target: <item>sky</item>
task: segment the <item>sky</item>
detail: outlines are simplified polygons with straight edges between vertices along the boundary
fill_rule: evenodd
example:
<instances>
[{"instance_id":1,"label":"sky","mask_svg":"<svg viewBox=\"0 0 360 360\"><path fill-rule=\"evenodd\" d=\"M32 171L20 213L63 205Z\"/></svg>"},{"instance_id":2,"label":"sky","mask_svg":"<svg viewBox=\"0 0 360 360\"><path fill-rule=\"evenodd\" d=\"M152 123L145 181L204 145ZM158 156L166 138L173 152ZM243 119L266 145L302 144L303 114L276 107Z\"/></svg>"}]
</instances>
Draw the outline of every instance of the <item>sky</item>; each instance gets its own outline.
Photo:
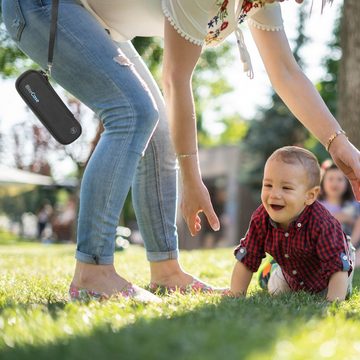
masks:
<instances>
[{"instance_id":1,"label":"sky","mask_svg":"<svg viewBox=\"0 0 360 360\"><path fill-rule=\"evenodd\" d=\"M249 32L244 30L245 40L252 60L255 76L251 81L242 71L242 67L234 37L228 40L234 42L234 62L222 70L234 88L234 92L222 98L223 106L222 112L230 114L238 113L240 118L251 120L255 115L259 106L269 105L271 91L271 87L261 60L257 50ZM335 0L332 6L327 6L321 16L320 11L320 0L315 0L313 11L307 22L305 33L310 40L301 53L302 58L305 64L304 71L314 84L324 76L324 70L322 64L323 59L331 51L326 44L332 39L333 33L334 20L339 11L342 0ZM22 100L15 90L15 79L0 79L0 133L6 134L12 126L29 115ZM291 45L296 37L297 20L299 5L293 0L289 0L281 3L285 29ZM215 133L220 130L216 122L216 118L210 114L206 114L205 119ZM69 161L65 161L58 168L63 176L74 168ZM11 165L10 160L2 159L7 165ZM310 12L308 1L305 5Z\"/></svg>"}]
</instances>

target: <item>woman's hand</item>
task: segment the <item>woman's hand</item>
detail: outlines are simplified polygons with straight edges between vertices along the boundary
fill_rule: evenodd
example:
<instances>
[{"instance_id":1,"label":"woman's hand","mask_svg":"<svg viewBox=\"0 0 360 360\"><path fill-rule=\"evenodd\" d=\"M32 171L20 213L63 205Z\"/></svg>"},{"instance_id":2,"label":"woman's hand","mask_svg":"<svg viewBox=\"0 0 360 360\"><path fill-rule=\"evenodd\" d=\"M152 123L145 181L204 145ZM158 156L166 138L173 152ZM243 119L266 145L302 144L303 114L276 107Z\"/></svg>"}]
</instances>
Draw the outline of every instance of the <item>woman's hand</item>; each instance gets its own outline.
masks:
<instances>
[{"instance_id":1,"label":"woman's hand","mask_svg":"<svg viewBox=\"0 0 360 360\"><path fill-rule=\"evenodd\" d=\"M182 214L192 236L195 236L201 229L201 220L199 216L200 211L204 213L209 223L213 230L217 231L220 229L220 225L219 220L213 208L208 190L201 180L196 182L184 182L182 191L181 208Z\"/></svg>"},{"instance_id":2,"label":"woman's hand","mask_svg":"<svg viewBox=\"0 0 360 360\"><path fill-rule=\"evenodd\" d=\"M354 147L348 140L345 136L339 135L333 141L330 146L329 152L335 163L343 172L346 175L350 182L355 196L357 201L360 201L360 154L359 150Z\"/></svg>"}]
</instances>

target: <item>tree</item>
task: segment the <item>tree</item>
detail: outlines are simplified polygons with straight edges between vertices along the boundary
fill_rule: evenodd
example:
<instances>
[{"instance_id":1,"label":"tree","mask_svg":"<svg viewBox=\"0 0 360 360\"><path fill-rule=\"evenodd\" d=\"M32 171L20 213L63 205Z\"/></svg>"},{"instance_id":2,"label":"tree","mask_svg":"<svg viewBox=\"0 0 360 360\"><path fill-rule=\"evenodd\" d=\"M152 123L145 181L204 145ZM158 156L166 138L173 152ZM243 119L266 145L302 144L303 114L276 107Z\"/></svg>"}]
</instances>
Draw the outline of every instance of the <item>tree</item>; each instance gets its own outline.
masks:
<instances>
[{"instance_id":1,"label":"tree","mask_svg":"<svg viewBox=\"0 0 360 360\"><path fill-rule=\"evenodd\" d=\"M343 53L340 66L339 87L339 119L344 129L347 133L350 139L358 149L360 147L360 137L359 130L360 110L359 106L360 100L360 34L358 30L358 23L360 15L360 1L356 0L346 0L343 9L343 13L341 25L341 46Z\"/></svg>"}]
</instances>

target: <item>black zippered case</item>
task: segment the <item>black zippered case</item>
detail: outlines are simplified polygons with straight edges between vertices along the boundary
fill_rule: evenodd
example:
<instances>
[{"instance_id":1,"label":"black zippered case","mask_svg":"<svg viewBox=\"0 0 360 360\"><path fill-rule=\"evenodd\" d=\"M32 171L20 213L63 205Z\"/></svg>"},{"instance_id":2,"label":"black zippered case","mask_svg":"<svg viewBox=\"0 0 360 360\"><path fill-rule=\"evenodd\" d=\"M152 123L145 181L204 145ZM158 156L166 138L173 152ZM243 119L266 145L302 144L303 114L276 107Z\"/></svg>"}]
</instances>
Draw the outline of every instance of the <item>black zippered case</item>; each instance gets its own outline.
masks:
<instances>
[{"instance_id":1,"label":"black zippered case","mask_svg":"<svg viewBox=\"0 0 360 360\"><path fill-rule=\"evenodd\" d=\"M82 129L80 124L55 91L50 84L46 75L43 71L29 70L26 71L17 78L15 86L18 92L25 102L42 123L56 140L63 145L67 145L73 142L81 135Z\"/></svg>"}]
</instances>

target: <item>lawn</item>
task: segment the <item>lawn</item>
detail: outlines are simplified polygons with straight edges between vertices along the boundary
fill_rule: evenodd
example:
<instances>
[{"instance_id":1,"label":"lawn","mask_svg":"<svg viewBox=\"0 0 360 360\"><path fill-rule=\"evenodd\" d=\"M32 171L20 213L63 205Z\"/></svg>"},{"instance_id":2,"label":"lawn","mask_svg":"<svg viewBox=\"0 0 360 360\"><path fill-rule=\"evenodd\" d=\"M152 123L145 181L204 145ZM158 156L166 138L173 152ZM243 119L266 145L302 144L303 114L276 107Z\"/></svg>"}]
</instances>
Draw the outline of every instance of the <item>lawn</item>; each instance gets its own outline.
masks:
<instances>
[{"instance_id":1,"label":"lawn","mask_svg":"<svg viewBox=\"0 0 360 360\"><path fill-rule=\"evenodd\" d=\"M175 359L277 359L360 359L360 297L359 293L360 277L356 273L354 295L350 300L341 304L328 305L320 298L301 293L272 298L258 288L256 282L252 283L249 296L244 300L223 298L217 295L175 295L164 297L164 303L144 305L129 301L111 301L100 303L81 304L68 302L67 291L74 266L74 245L61 245L23 244L0 246L0 359ZM229 249L183 252L181 257L184 268L214 285L223 286L228 284L234 259ZM149 276L144 249L132 247L127 250L116 254L116 266L130 281L146 286Z\"/></svg>"}]
</instances>

